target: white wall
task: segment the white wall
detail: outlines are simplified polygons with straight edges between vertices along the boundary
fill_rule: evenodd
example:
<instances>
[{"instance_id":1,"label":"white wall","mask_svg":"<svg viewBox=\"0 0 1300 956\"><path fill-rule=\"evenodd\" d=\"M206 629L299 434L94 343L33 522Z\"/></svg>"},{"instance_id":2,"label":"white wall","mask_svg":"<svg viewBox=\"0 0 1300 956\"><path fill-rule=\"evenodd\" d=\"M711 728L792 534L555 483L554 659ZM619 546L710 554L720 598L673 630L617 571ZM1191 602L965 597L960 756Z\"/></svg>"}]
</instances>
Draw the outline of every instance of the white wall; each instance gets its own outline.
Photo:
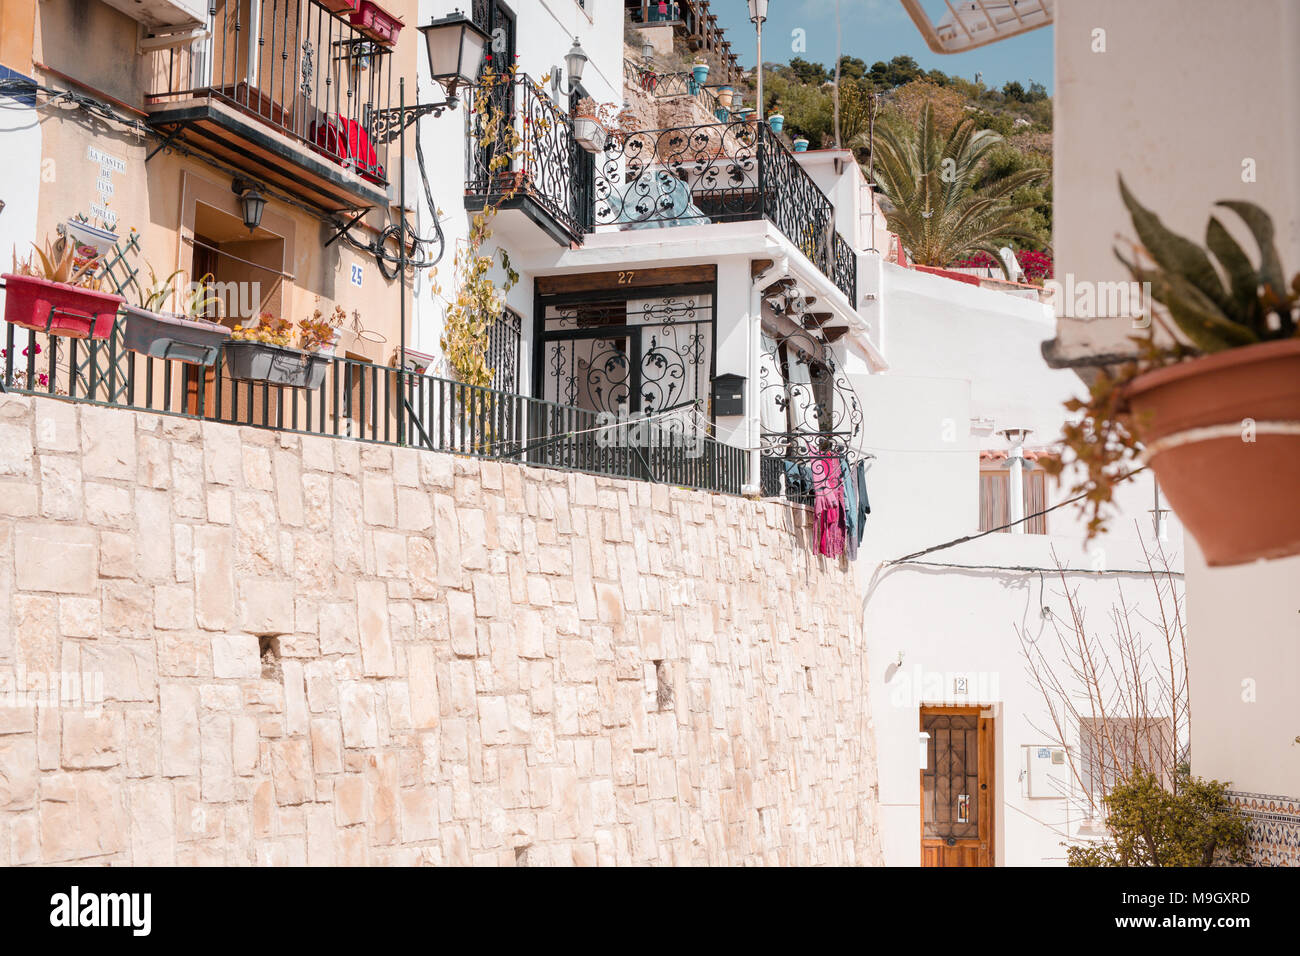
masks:
<instances>
[{"instance_id":1,"label":"white wall","mask_svg":"<svg viewBox=\"0 0 1300 956\"><path fill-rule=\"evenodd\" d=\"M1115 173L1122 171L1135 194L1171 228L1200 242L1215 200L1244 199L1262 206L1273 216L1282 265L1291 273L1300 268L1300 130L1294 119L1300 107L1300 5L1292 0L1142 0L1060 0L1057 5L1056 50L1055 224L1058 278L1069 272L1083 279L1125 278L1111 251L1114 234L1133 235L1118 195ZM1229 782L1238 790L1300 798L1300 557L1234 568L1208 569L1189 541L1187 575L1193 772ZM1101 347L1130 333L1122 323L1111 332L1087 332ZM1105 30L1106 53L1093 52L1094 30ZM1237 229L1234 216L1219 217L1231 229ZM1254 251L1252 240L1242 236L1243 248Z\"/></svg>"},{"instance_id":2,"label":"white wall","mask_svg":"<svg viewBox=\"0 0 1300 956\"><path fill-rule=\"evenodd\" d=\"M1065 615L1064 587L1074 592L1094 625L1102 625L1121 587L1129 603L1150 608L1150 584L1140 575L1115 573L1145 567L1133 518L1150 543L1152 484L1140 478L1120 496L1126 520L1115 520L1104 544L1084 548L1082 525L1072 505L1049 514L1046 535L998 533L923 557L922 561L993 568L979 571L905 564L876 572L880 563L978 531L979 449L1007 449L1003 437L972 434L971 419L992 418L994 428L1031 427L1030 448L1051 446L1059 436L1066 400L1084 388L1073 372L1048 369L1039 346L1055 332L1052 312L1035 302L870 260L867 271L878 298L864 309L881 329L889 372L854 379L864 406L867 449L878 455L867 477L872 509L863 546L864 614L880 770L882 829L887 862L898 866L919 864L918 723L921 703L936 703L934 686L951 691L953 676L967 676L972 694L956 702L991 705L996 713L997 862L1013 866L1062 862L1061 839L1076 835L1081 820L1063 799L1029 799L1020 776L1024 747L1051 742L1042 695L1029 681L1017 628L1054 646L1055 630L1040 608ZM1177 564L1183 542L1175 522L1164 545ZM1064 586L1052 571L1057 560L1073 570ZM1048 482L1049 505L1070 496ZM996 568L1042 568L1040 573Z\"/></svg>"}]
</instances>

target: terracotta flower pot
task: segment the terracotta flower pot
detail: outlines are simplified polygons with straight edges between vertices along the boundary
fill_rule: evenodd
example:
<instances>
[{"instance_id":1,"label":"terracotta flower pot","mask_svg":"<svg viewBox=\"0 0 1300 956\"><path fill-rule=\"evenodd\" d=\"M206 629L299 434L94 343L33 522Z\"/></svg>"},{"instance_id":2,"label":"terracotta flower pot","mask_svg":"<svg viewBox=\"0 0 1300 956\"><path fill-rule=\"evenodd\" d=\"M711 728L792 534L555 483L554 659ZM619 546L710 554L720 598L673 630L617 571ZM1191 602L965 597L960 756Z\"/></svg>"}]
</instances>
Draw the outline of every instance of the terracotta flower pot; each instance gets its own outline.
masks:
<instances>
[{"instance_id":1,"label":"terracotta flower pot","mask_svg":"<svg viewBox=\"0 0 1300 956\"><path fill-rule=\"evenodd\" d=\"M5 280L5 320L17 326L54 335L75 338L105 339L111 333L119 307L124 300L119 296L28 276L6 274L1 277Z\"/></svg>"},{"instance_id":2,"label":"terracotta flower pot","mask_svg":"<svg viewBox=\"0 0 1300 956\"><path fill-rule=\"evenodd\" d=\"M1149 460L1174 511L1197 540L1210 566L1227 566L1300 553L1300 510L1294 497L1300 485L1300 435L1271 433L1266 422L1300 422L1300 339L1237 348L1145 373L1129 384L1126 395L1142 426ZM1209 435L1194 430L1226 425L1227 434Z\"/></svg>"}]
</instances>

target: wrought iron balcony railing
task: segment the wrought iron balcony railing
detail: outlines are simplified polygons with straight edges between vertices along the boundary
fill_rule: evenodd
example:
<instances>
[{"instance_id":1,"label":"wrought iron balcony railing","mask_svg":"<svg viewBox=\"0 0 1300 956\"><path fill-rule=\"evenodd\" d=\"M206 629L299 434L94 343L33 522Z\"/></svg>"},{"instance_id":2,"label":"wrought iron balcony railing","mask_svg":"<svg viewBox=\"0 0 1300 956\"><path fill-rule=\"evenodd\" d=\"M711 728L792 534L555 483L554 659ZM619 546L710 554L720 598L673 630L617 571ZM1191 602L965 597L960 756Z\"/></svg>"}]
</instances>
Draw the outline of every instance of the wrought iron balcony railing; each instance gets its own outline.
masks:
<instances>
[{"instance_id":1,"label":"wrought iron balcony railing","mask_svg":"<svg viewBox=\"0 0 1300 956\"><path fill-rule=\"evenodd\" d=\"M748 480L748 454L743 450L699 434L693 447L628 436L628 426L610 425L594 411L338 356L329 356L323 383L314 389L232 379L223 363L209 369L176 360L147 356L125 349L120 325L107 340L86 341L18 331L7 324L0 336L0 391L195 419L458 454L681 486L738 495Z\"/></svg>"},{"instance_id":2,"label":"wrought iron balcony railing","mask_svg":"<svg viewBox=\"0 0 1300 956\"><path fill-rule=\"evenodd\" d=\"M531 213L538 209L558 227L564 240L579 241L591 229L591 201L592 160L576 141L571 118L557 107L543 89L527 75L488 79L474 92L472 108L468 110L466 204L469 208L521 206Z\"/></svg>"},{"instance_id":3,"label":"wrought iron balcony railing","mask_svg":"<svg viewBox=\"0 0 1300 956\"><path fill-rule=\"evenodd\" d=\"M856 305L857 256L835 229L835 207L781 141L765 124L734 122L625 133L611 137L605 151L597 156L593 224L629 229L768 219Z\"/></svg>"},{"instance_id":4,"label":"wrought iron balcony railing","mask_svg":"<svg viewBox=\"0 0 1300 956\"><path fill-rule=\"evenodd\" d=\"M376 139L373 112L394 106L389 50L313 0L211 0L207 37L192 44L149 54L147 102L155 109L171 108L193 100L214 100L232 107L375 184L383 186L389 179L387 147Z\"/></svg>"}]
</instances>

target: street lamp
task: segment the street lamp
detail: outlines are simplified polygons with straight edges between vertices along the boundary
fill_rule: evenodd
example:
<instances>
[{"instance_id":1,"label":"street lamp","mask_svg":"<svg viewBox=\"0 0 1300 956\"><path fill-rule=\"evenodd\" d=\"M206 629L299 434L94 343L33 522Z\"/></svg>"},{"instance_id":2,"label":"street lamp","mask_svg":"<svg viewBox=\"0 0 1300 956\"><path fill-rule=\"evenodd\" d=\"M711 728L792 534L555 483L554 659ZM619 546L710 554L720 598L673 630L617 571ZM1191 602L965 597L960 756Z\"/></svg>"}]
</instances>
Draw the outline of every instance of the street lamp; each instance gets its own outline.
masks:
<instances>
[{"instance_id":1,"label":"street lamp","mask_svg":"<svg viewBox=\"0 0 1300 956\"><path fill-rule=\"evenodd\" d=\"M407 107L405 99L405 77L399 78L399 106L375 111L370 115L372 139L383 142L400 141L400 161L398 185L398 223L394 228L397 234L397 272L400 284L398 368L406 370L406 297L408 236L412 231L406 216L406 139L401 133L425 115L441 116L445 111L457 109L461 87L473 87L478 81L488 42L488 34L457 8L453 13L419 28L425 40L431 78L445 91L446 100L442 102L416 103ZM399 441L406 443L405 402L396 405Z\"/></svg>"},{"instance_id":2,"label":"street lamp","mask_svg":"<svg viewBox=\"0 0 1300 956\"><path fill-rule=\"evenodd\" d=\"M757 120L761 123L763 119L764 104L763 91L763 67L762 36L763 24L767 18L768 0L748 0L750 18L751 22L755 24L757 36L757 64L756 68L757 86Z\"/></svg>"},{"instance_id":3,"label":"street lamp","mask_svg":"<svg viewBox=\"0 0 1300 956\"><path fill-rule=\"evenodd\" d=\"M418 29L424 35L431 76L445 91L447 98L446 107L454 109L458 102L459 87L473 85L479 74L483 62L488 36L463 13L457 10L446 17L434 20Z\"/></svg>"}]
</instances>

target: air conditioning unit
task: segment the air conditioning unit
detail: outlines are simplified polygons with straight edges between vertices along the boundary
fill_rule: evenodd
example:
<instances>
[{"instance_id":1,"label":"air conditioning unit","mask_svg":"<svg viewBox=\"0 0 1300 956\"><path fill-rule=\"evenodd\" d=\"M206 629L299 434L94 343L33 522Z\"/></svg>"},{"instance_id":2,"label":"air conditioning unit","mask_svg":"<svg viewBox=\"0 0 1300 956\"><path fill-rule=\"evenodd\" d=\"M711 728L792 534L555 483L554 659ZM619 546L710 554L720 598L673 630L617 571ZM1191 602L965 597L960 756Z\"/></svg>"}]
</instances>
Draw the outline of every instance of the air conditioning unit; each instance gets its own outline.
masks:
<instances>
[{"instance_id":1,"label":"air conditioning unit","mask_svg":"<svg viewBox=\"0 0 1300 956\"><path fill-rule=\"evenodd\" d=\"M209 7L206 0L103 0L109 5L137 21L148 30L174 31L178 29L199 27L207 24Z\"/></svg>"}]
</instances>

